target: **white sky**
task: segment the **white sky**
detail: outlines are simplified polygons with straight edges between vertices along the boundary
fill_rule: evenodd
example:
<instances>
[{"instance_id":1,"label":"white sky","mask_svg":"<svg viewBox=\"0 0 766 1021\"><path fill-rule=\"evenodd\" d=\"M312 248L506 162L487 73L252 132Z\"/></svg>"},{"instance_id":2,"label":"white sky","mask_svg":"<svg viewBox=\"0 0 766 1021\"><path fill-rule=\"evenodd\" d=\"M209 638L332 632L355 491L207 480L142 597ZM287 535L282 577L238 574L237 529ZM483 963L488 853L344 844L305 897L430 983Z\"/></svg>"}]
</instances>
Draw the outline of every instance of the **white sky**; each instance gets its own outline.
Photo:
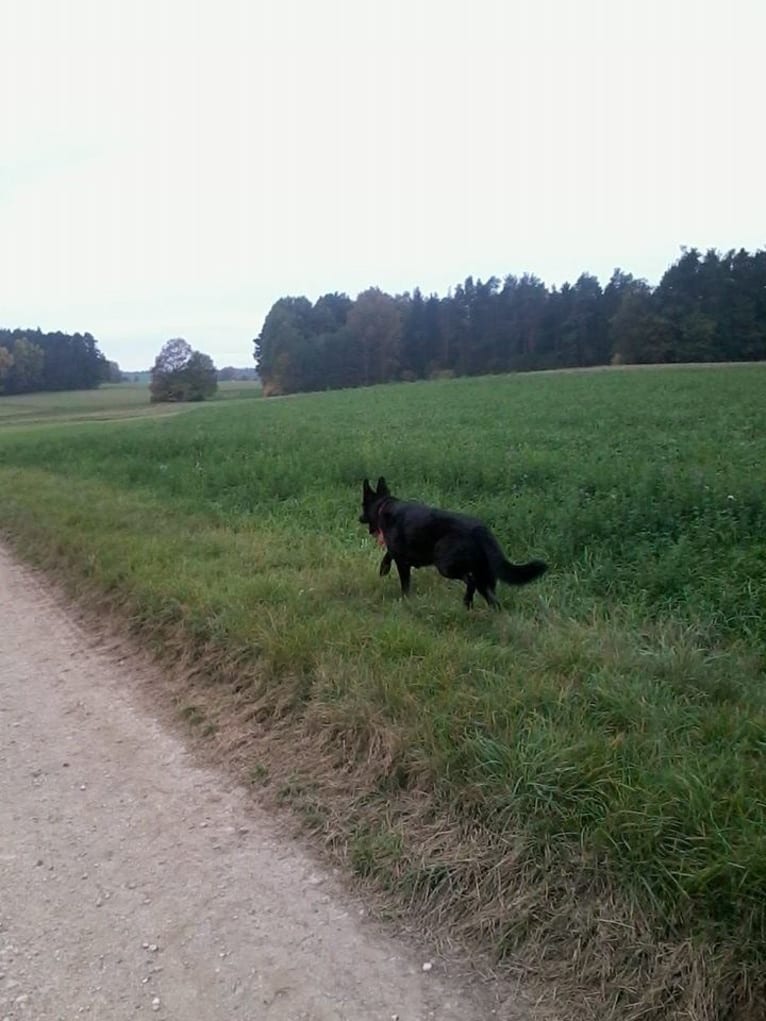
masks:
<instances>
[{"instance_id":1,"label":"white sky","mask_svg":"<svg viewBox=\"0 0 766 1021\"><path fill-rule=\"evenodd\" d=\"M532 271L553 285L592 271L605 283L615 265L655 282L684 245L724 248L766 246L764 124L765 0L185 0L0 0L0 326L92 331L106 356L127 369L148 368L165 339L178 335L212 355L217 364L252 365L252 344L273 301L288 294L350 293L375 285L394 293L415 288L441 293L464 278Z\"/></svg>"}]
</instances>

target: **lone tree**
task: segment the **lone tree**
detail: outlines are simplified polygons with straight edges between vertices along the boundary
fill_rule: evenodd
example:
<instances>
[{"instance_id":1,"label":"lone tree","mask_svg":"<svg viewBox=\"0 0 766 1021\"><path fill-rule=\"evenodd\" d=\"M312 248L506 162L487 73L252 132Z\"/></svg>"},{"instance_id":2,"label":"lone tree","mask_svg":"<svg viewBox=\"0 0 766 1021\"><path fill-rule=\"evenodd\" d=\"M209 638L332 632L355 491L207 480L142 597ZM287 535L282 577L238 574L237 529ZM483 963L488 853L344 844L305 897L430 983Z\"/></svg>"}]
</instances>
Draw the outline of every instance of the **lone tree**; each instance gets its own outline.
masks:
<instances>
[{"instance_id":1,"label":"lone tree","mask_svg":"<svg viewBox=\"0 0 766 1021\"><path fill-rule=\"evenodd\" d=\"M211 358L202 352L196 351L182 338L176 338L166 342L157 357L151 371L150 389L152 402L193 401L201 401L213 395L217 389L217 371Z\"/></svg>"}]
</instances>

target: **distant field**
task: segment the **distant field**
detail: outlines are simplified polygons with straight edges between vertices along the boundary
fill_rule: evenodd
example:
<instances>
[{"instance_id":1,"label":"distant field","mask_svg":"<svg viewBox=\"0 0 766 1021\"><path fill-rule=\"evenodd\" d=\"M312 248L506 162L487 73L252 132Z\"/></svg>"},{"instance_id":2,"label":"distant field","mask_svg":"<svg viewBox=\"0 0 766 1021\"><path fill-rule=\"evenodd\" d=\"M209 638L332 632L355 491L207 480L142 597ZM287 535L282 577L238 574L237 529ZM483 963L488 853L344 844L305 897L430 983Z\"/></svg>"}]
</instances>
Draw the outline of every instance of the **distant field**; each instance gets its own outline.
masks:
<instances>
[{"instance_id":1,"label":"distant field","mask_svg":"<svg viewBox=\"0 0 766 1021\"><path fill-rule=\"evenodd\" d=\"M607 372L466 379L268 400L220 401L183 415L138 422L0 429L0 518L22 553L64 575L79 595L121 612L147 643L221 683L198 685L184 709L252 778L291 802L354 866L433 919L450 919L460 932L518 960L582 1005L583 1015L621 1018L756 1018L747 1008L766 989L766 366L739 366L711 371ZM411 601L401 604L396 580L377 578L378 552L357 520L362 477L384 474L395 492L479 515L493 527L513 560L542 557L553 565L550 574L528 590L500 590L506 612L464 611L459 590L430 571L415 572ZM70 416L57 394L39 401L36 418Z\"/></svg>"},{"instance_id":2,"label":"distant field","mask_svg":"<svg viewBox=\"0 0 766 1021\"><path fill-rule=\"evenodd\" d=\"M108 384L92 390L27 394L15 396L0 396L0 426L30 424L55 420L68 422L77 421L114 420L146 416L160 416L200 407L196 404L150 404L148 386L141 384ZM260 384L256 382L232 382L220 383L215 401L260 396Z\"/></svg>"}]
</instances>

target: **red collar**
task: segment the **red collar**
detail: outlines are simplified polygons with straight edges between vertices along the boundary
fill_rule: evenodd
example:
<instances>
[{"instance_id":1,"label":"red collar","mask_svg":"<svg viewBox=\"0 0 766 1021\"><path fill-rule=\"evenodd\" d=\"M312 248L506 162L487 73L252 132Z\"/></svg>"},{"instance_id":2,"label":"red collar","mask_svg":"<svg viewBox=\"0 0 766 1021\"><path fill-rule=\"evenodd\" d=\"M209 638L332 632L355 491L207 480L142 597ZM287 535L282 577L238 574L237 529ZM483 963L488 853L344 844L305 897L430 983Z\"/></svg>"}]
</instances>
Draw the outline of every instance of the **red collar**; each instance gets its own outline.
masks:
<instances>
[{"instance_id":1,"label":"red collar","mask_svg":"<svg viewBox=\"0 0 766 1021\"><path fill-rule=\"evenodd\" d=\"M379 523L378 531L375 534L376 540L380 547L385 548L387 544L385 538L382 528ZM384 502L391 497L385 496L382 499L378 507L378 518L380 515L380 511Z\"/></svg>"}]
</instances>

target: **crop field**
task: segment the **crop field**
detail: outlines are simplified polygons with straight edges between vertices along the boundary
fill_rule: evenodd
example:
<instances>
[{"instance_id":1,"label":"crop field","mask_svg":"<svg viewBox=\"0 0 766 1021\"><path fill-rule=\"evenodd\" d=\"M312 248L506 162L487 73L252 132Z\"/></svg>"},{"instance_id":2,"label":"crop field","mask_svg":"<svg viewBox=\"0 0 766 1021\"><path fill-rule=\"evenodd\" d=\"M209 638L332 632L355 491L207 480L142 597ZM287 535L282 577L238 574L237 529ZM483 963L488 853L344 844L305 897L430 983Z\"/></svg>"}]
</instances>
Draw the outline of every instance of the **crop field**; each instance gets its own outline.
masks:
<instances>
[{"instance_id":1,"label":"crop field","mask_svg":"<svg viewBox=\"0 0 766 1021\"><path fill-rule=\"evenodd\" d=\"M75 413L59 395L40 396L27 420L0 397L0 525L22 555L58 574L78 598L117 613L156 654L191 668L196 678L178 709L252 781L292 807L356 873L469 942L489 948L510 967L524 967L585 1017L707 1019L760 1017L766 986L766 366L524 375L397 385L273 400L250 400L244 391L184 414L58 425ZM383 474L395 494L475 514L491 525L511 560L546 559L550 573L527 589L498 588L504 611L462 608L461 587L428 570L414 573L411 600L401 602L396 577L378 578L379 551L358 521L362 479ZM108 419L111 391L97 391L91 410Z\"/></svg>"},{"instance_id":2,"label":"crop field","mask_svg":"<svg viewBox=\"0 0 766 1021\"><path fill-rule=\"evenodd\" d=\"M106 385L90 390L27 394L0 397L0 427L26 425L44 422L111 421L127 418L173 414L192 409L197 405L150 404L148 385L122 383ZM260 395L260 384L248 381L240 382L220 382L215 401L241 398Z\"/></svg>"}]
</instances>

